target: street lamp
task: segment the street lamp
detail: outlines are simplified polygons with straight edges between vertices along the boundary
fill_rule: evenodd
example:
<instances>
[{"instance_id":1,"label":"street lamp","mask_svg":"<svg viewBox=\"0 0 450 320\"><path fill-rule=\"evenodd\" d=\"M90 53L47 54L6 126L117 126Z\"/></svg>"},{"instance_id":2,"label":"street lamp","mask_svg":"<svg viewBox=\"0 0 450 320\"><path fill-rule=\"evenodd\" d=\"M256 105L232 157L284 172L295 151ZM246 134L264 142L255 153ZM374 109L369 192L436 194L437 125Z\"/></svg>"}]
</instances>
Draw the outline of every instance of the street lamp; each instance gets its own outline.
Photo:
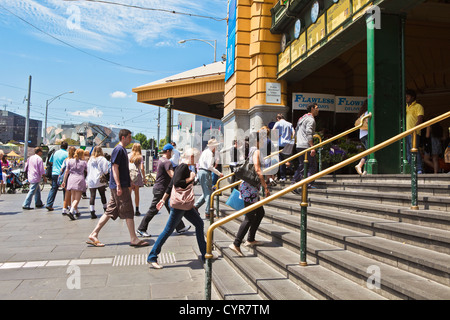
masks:
<instances>
[{"instance_id":1,"label":"street lamp","mask_svg":"<svg viewBox=\"0 0 450 320\"><path fill-rule=\"evenodd\" d=\"M188 41L200 41L206 43L212 47L214 48L214 62L216 62L216 54L217 40L213 40L195 39L184 39L186 40L181 40L177 42L181 44L184 43Z\"/></svg>"},{"instance_id":2,"label":"street lamp","mask_svg":"<svg viewBox=\"0 0 450 320\"><path fill-rule=\"evenodd\" d=\"M45 117L44 134L44 144L47 137L47 123L48 107L52 102L63 95L71 93L74 93L74 91L68 91L70 92L65 92L50 99L46 101L46 108Z\"/></svg>"}]
</instances>

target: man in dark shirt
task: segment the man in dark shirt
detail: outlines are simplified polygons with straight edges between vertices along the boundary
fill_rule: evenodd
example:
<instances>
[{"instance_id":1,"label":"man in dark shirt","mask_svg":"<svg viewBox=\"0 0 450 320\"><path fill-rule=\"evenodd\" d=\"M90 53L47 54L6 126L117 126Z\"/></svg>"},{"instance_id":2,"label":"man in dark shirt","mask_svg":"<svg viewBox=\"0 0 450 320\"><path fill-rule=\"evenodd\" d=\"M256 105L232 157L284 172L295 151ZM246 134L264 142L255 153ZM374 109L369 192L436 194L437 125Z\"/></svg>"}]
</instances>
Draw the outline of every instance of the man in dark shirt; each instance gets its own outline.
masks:
<instances>
[{"instance_id":1,"label":"man in dark shirt","mask_svg":"<svg viewBox=\"0 0 450 320\"><path fill-rule=\"evenodd\" d=\"M172 155L173 146L170 144L166 144L163 148L163 154L158 163L157 170L156 180L153 188L153 199L150 207L145 216L142 220L137 230L136 231L137 235L144 237L150 237L150 234L147 233L148 225L153 218L159 211L157 207L158 202L162 199L166 190L170 183L174 173L173 165L170 159ZM180 234L189 230L190 226L186 227L182 220L176 227L177 232ZM165 206L170 215L170 209L166 201Z\"/></svg>"},{"instance_id":2,"label":"man in dark shirt","mask_svg":"<svg viewBox=\"0 0 450 320\"><path fill-rule=\"evenodd\" d=\"M111 170L109 187L111 191L111 197L109 201L105 212L102 216L93 232L88 236L89 240L85 242L98 247L102 247L105 245L98 240L98 234L103 227L111 217L114 221L119 217L126 220L126 224L130 234L130 246L148 246L150 243L138 239L134 231L135 227L134 222L134 212L130 190L130 179L128 163L128 156L125 147L132 141L131 132L126 129L122 129L119 133L120 142L114 149L111 156Z\"/></svg>"}]
</instances>

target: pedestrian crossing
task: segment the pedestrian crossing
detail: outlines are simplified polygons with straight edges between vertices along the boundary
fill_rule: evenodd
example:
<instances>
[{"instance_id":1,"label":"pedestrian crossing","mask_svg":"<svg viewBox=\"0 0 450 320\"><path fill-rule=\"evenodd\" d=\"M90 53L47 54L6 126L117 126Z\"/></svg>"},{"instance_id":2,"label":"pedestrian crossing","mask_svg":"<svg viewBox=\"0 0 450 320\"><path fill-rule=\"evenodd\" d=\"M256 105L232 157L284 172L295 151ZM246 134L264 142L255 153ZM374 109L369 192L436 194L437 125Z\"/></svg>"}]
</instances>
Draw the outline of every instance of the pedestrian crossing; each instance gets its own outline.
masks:
<instances>
[{"instance_id":1,"label":"pedestrian crossing","mask_svg":"<svg viewBox=\"0 0 450 320\"><path fill-rule=\"evenodd\" d=\"M131 254L129 255L117 255L113 257L86 259L58 260L32 261L22 262L0 262L0 270L28 268L55 267L59 267L75 265L81 266L82 265L110 265L114 267L120 267L146 265L148 254ZM158 258L158 262L163 265L174 264L177 262L175 253L171 252L162 252Z\"/></svg>"}]
</instances>

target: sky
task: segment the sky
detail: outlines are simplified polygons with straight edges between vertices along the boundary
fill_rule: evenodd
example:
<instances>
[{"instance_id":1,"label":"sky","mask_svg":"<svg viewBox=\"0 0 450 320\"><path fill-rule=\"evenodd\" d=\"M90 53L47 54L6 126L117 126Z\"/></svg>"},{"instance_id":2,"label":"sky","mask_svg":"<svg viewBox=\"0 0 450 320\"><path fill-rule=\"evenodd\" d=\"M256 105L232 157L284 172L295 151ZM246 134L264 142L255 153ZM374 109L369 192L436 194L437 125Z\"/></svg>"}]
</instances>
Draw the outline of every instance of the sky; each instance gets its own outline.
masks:
<instances>
[{"instance_id":1,"label":"sky","mask_svg":"<svg viewBox=\"0 0 450 320\"><path fill-rule=\"evenodd\" d=\"M100 125L131 129L133 134L144 133L148 138L157 137L158 107L136 102L138 96L132 92L134 88L214 61L214 47L200 41L188 41L182 44L177 42L187 39L217 40L217 61L226 51L226 32L227 0L194 1L182 0L113 0L109 1L21 0L0 0L0 109L26 116L29 79L31 75L30 118L41 120L44 127L46 100L50 101L47 116L47 127L89 121ZM166 137L166 109L161 109L160 138ZM176 125L177 111L173 120ZM52 99L61 94L60 98Z\"/></svg>"}]
</instances>

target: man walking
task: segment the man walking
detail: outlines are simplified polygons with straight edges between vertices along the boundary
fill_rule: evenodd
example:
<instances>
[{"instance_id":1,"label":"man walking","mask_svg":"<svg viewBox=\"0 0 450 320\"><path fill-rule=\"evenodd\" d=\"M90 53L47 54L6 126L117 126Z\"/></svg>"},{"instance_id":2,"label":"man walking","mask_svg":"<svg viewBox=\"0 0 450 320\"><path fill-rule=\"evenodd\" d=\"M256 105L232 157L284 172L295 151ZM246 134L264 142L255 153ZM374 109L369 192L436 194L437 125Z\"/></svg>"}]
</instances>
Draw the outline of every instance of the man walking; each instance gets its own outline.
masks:
<instances>
[{"instance_id":1,"label":"man walking","mask_svg":"<svg viewBox=\"0 0 450 320\"><path fill-rule=\"evenodd\" d=\"M220 177L223 177L223 174L215 168L215 158L214 154L216 149L219 144L216 139L210 139L205 150L202 153L199 160L198 180L202 188L202 193L201 197L200 197L193 206L197 209L203 205L206 201L205 217L208 219L210 216L210 198L212 190L212 174L213 172Z\"/></svg>"},{"instance_id":2,"label":"man walking","mask_svg":"<svg viewBox=\"0 0 450 320\"><path fill-rule=\"evenodd\" d=\"M99 247L105 246L98 239L98 234L111 217L114 221L119 217L126 220L126 224L130 235L130 246L135 246L140 247L149 245L149 243L138 239L135 233L134 216L134 210L132 202L131 193L129 188L131 184L129 169L129 160L125 147L130 143L132 139L130 130L125 129L121 129L119 133L120 143L113 149L111 156L111 170L109 186L111 191L111 196L104 214L103 214L93 232L89 235L89 239L86 243Z\"/></svg>"},{"instance_id":3,"label":"man walking","mask_svg":"<svg viewBox=\"0 0 450 320\"><path fill-rule=\"evenodd\" d=\"M54 210L53 206L58 189L58 177L60 173L61 168L64 161L68 156L67 147L68 149L68 143L63 141L61 144L61 149L52 154L49 160L52 164L52 173L51 180L52 184L51 189L48 196L47 201L46 207L49 212ZM63 201L65 196L65 189L63 189Z\"/></svg>"},{"instance_id":4,"label":"man walking","mask_svg":"<svg viewBox=\"0 0 450 320\"><path fill-rule=\"evenodd\" d=\"M41 200L41 191L39 185L42 177L46 183L45 171L43 162L42 157L43 152L40 147L36 147L34 151L36 153L28 159L25 170L27 173L28 180L30 184L30 189L24 202L22 208L26 210L34 209L30 207L33 196L35 197L35 208L41 208L44 206Z\"/></svg>"},{"instance_id":5,"label":"man walking","mask_svg":"<svg viewBox=\"0 0 450 320\"><path fill-rule=\"evenodd\" d=\"M407 102L406 111L406 131L422 123L424 118L424 110L423 106L416 101L416 91L408 89L406 92L406 104ZM412 135L406 136L406 147L407 161L411 164ZM423 168L422 159L420 151L417 151L417 174L423 174ZM421 133L420 130L415 131L417 135L416 144L416 148L419 149L420 145L420 137Z\"/></svg>"},{"instance_id":6,"label":"man walking","mask_svg":"<svg viewBox=\"0 0 450 320\"><path fill-rule=\"evenodd\" d=\"M163 154L158 162L156 179L155 183L153 187L153 199L150 207L145 216L142 220L136 232L139 236L146 237L150 237L151 235L147 233L148 225L153 218L160 211L156 208L158 203L163 197L167 188L169 185L174 173L173 165L171 161L172 153L174 149L172 144L166 144L163 148ZM176 226L176 231L180 234L188 230L190 226L186 227L182 221ZM166 201L165 206L170 215L170 209Z\"/></svg>"},{"instance_id":7,"label":"man walking","mask_svg":"<svg viewBox=\"0 0 450 320\"><path fill-rule=\"evenodd\" d=\"M277 120L272 130L278 130L279 134L279 138L278 145L279 149L283 149L291 144L294 133L294 131L291 123L285 120L284 114L278 114L276 118ZM280 165L280 182L284 183L286 180L286 164ZM282 161L286 159L292 155L292 150L283 150L280 154L280 160ZM292 149L288 147L287 149Z\"/></svg>"},{"instance_id":8,"label":"man walking","mask_svg":"<svg viewBox=\"0 0 450 320\"><path fill-rule=\"evenodd\" d=\"M297 153L301 152L308 148L313 147L313 136L315 132L316 125L315 118L319 112L318 104L314 103L307 106L307 113L300 118L297 123L297 126L295 131L297 135L297 143L296 145ZM304 173L304 158L303 156L299 158L299 164L293 178L293 184L303 179ZM312 150L307 156L309 164L308 176L313 175L316 171L316 164L315 157L316 151ZM300 194L299 190L293 190L293 193Z\"/></svg>"}]
</instances>

